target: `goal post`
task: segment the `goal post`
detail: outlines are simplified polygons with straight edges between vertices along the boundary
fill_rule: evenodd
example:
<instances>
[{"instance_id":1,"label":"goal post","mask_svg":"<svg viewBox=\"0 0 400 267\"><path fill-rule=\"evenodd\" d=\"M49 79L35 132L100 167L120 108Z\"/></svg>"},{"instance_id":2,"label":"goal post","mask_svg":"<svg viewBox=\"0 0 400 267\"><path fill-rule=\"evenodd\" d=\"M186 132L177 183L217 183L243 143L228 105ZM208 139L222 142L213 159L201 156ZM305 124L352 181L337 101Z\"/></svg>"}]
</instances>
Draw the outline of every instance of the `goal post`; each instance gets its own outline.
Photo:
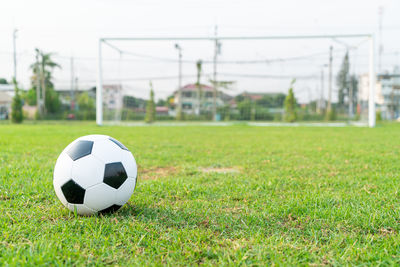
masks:
<instances>
[{"instance_id":1,"label":"goal post","mask_svg":"<svg viewBox=\"0 0 400 267\"><path fill-rule=\"evenodd\" d=\"M199 37L194 36L182 37L119 37L114 37L100 38L98 42L98 58L97 75L96 98L96 121L97 125L103 125L103 55L103 46L106 45L121 53L123 52L116 46L111 43L115 41L121 42L130 41L134 42L147 41L155 42L170 41L210 41L216 44L220 41L238 41L245 40L249 41L264 40L278 40L309 39L313 40L322 39L335 39L340 38L346 39L363 38L367 39L369 43L368 60L368 108L368 127L375 127L376 119L375 96L376 77L375 70L374 53L375 55L374 38L374 34L338 34L336 35L296 35L274 36L221 36Z\"/></svg>"}]
</instances>

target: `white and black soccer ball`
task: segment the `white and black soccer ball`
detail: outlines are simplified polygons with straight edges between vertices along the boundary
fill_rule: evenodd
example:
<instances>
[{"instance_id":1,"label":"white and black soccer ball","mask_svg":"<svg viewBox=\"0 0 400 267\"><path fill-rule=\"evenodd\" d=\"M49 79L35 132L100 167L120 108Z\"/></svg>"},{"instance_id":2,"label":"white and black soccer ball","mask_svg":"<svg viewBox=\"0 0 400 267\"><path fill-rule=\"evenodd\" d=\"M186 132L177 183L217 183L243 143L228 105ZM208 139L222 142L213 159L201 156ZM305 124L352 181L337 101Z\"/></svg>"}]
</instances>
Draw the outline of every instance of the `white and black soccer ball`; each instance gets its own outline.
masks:
<instances>
[{"instance_id":1,"label":"white and black soccer ball","mask_svg":"<svg viewBox=\"0 0 400 267\"><path fill-rule=\"evenodd\" d=\"M78 138L66 147L62 152L58 158L54 170L53 183L56 194L59 199L69 210L74 211L81 215L89 215L99 212L104 213L116 211L128 201L134 191L137 179L137 167L136 162L131 152L121 143L115 139L104 135L89 135Z\"/></svg>"}]
</instances>

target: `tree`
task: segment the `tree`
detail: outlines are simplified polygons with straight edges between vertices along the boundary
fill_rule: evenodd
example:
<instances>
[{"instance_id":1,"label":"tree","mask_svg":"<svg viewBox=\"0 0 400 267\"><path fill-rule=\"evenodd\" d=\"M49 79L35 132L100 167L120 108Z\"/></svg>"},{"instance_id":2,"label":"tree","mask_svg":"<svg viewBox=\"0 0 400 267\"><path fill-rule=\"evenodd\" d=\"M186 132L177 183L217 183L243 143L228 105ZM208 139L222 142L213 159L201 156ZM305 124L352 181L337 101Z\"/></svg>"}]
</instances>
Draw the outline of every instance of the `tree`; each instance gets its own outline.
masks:
<instances>
[{"instance_id":1,"label":"tree","mask_svg":"<svg viewBox=\"0 0 400 267\"><path fill-rule=\"evenodd\" d=\"M58 94L54 89L54 85L52 81L52 73L55 68L61 68L59 64L55 63L52 59L53 53L46 53L36 48L35 50L39 59L29 67L32 69L33 74L31 78L31 82L32 86L30 90L25 94L25 98L30 105L35 105L37 102L37 90L39 89L40 91L41 98L43 98L45 103L44 107L44 111L47 111L51 113L56 113L60 110L61 104ZM39 83L40 88L37 89Z\"/></svg>"},{"instance_id":2,"label":"tree","mask_svg":"<svg viewBox=\"0 0 400 267\"><path fill-rule=\"evenodd\" d=\"M250 99L246 99L238 103L237 107L239 111L241 121L242 120L251 120L252 118L252 112L253 104Z\"/></svg>"},{"instance_id":3,"label":"tree","mask_svg":"<svg viewBox=\"0 0 400 267\"><path fill-rule=\"evenodd\" d=\"M256 103L259 107L260 106L267 108L275 108L282 107L284 103L286 96L285 94L281 93L273 95L265 95L260 99L256 100Z\"/></svg>"},{"instance_id":4,"label":"tree","mask_svg":"<svg viewBox=\"0 0 400 267\"><path fill-rule=\"evenodd\" d=\"M146 103L146 100L139 98L133 97L135 96L123 96L123 104L124 108L131 108L129 109L140 108L145 107Z\"/></svg>"},{"instance_id":5,"label":"tree","mask_svg":"<svg viewBox=\"0 0 400 267\"><path fill-rule=\"evenodd\" d=\"M196 63L197 74L197 78L196 85L198 85L199 87L200 83L201 76L202 70L202 60L198 60Z\"/></svg>"},{"instance_id":6,"label":"tree","mask_svg":"<svg viewBox=\"0 0 400 267\"><path fill-rule=\"evenodd\" d=\"M21 123L23 120L22 101L22 100L19 93L19 89L17 83L15 79L13 79L14 86L15 90L15 94L13 98L12 103L11 119L13 123Z\"/></svg>"},{"instance_id":7,"label":"tree","mask_svg":"<svg viewBox=\"0 0 400 267\"><path fill-rule=\"evenodd\" d=\"M231 105L227 104L226 105L218 107L217 110L217 114L218 112L221 116L221 120L222 119L226 121L229 121L230 119L230 106Z\"/></svg>"},{"instance_id":8,"label":"tree","mask_svg":"<svg viewBox=\"0 0 400 267\"><path fill-rule=\"evenodd\" d=\"M36 90L31 88L31 89L22 94L22 97L29 106L35 106L36 104Z\"/></svg>"},{"instance_id":9,"label":"tree","mask_svg":"<svg viewBox=\"0 0 400 267\"><path fill-rule=\"evenodd\" d=\"M176 113L176 120L180 121L184 119L183 112L182 113L182 108L178 106L176 110L177 110Z\"/></svg>"},{"instance_id":10,"label":"tree","mask_svg":"<svg viewBox=\"0 0 400 267\"><path fill-rule=\"evenodd\" d=\"M175 99L174 95L170 95L172 96L168 96L166 100L166 106L170 108L174 106L175 102L174 101L174 97Z\"/></svg>"},{"instance_id":11,"label":"tree","mask_svg":"<svg viewBox=\"0 0 400 267\"><path fill-rule=\"evenodd\" d=\"M45 95L45 103L46 111L53 114L59 112L61 108L61 101L60 101L58 93L52 88L50 89L51 88L47 89L47 93Z\"/></svg>"},{"instance_id":12,"label":"tree","mask_svg":"<svg viewBox=\"0 0 400 267\"><path fill-rule=\"evenodd\" d=\"M358 99L358 80L356 75L350 75L350 86L349 90L351 90L351 94L349 91L349 102L352 101L352 105L353 109L352 112L354 113L355 108L356 110ZM351 116L354 114L350 114Z\"/></svg>"},{"instance_id":13,"label":"tree","mask_svg":"<svg viewBox=\"0 0 400 267\"><path fill-rule=\"evenodd\" d=\"M336 120L337 116L336 109L333 105L331 109L331 110L326 113L326 117L324 118L328 121L332 121Z\"/></svg>"},{"instance_id":14,"label":"tree","mask_svg":"<svg viewBox=\"0 0 400 267\"><path fill-rule=\"evenodd\" d=\"M163 99L159 99L157 102L156 106L162 107L166 107L167 105L167 101Z\"/></svg>"},{"instance_id":15,"label":"tree","mask_svg":"<svg viewBox=\"0 0 400 267\"><path fill-rule=\"evenodd\" d=\"M245 100L245 96L244 98L243 94L242 94L235 96L234 100L235 100L236 104L237 103L241 102Z\"/></svg>"},{"instance_id":16,"label":"tree","mask_svg":"<svg viewBox=\"0 0 400 267\"><path fill-rule=\"evenodd\" d=\"M8 84L7 80L4 78L0 78L0 84Z\"/></svg>"},{"instance_id":17,"label":"tree","mask_svg":"<svg viewBox=\"0 0 400 267\"><path fill-rule=\"evenodd\" d=\"M88 120L96 119L95 118L95 102L93 98L91 98L87 92L85 92L80 94L77 100L77 102L79 109L79 113L77 114L79 119Z\"/></svg>"},{"instance_id":18,"label":"tree","mask_svg":"<svg viewBox=\"0 0 400 267\"><path fill-rule=\"evenodd\" d=\"M344 56L341 68L336 78L336 83L338 87L338 104L339 108L344 106L345 99L346 95L348 98L349 94L349 83L350 79L349 74L349 59L348 52L346 52L345 56Z\"/></svg>"},{"instance_id":19,"label":"tree","mask_svg":"<svg viewBox=\"0 0 400 267\"><path fill-rule=\"evenodd\" d=\"M145 122L147 123L151 123L155 121L155 117L156 109L155 111L154 93L152 84L150 81L150 98L147 102L146 107L146 111Z\"/></svg>"},{"instance_id":20,"label":"tree","mask_svg":"<svg viewBox=\"0 0 400 267\"><path fill-rule=\"evenodd\" d=\"M285 111L284 120L288 122L294 122L297 120L296 105L297 105L293 90L293 86L295 82L295 80L292 80L289 90L284 102L284 109Z\"/></svg>"}]
</instances>

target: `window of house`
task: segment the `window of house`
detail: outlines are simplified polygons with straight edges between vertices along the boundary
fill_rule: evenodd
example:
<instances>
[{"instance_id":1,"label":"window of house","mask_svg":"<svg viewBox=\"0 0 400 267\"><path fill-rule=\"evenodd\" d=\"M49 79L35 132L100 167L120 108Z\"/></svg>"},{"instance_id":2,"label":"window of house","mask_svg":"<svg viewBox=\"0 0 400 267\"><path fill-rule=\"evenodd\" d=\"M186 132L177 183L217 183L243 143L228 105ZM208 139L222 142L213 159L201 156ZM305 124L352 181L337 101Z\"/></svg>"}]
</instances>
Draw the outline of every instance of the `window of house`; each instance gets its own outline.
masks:
<instances>
[{"instance_id":1,"label":"window of house","mask_svg":"<svg viewBox=\"0 0 400 267\"><path fill-rule=\"evenodd\" d=\"M184 108L182 109L192 109L192 104L190 103L183 103L182 107Z\"/></svg>"},{"instance_id":2,"label":"window of house","mask_svg":"<svg viewBox=\"0 0 400 267\"><path fill-rule=\"evenodd\" d=\"M183 93L183 97L189 98L194 97L193 95L195 94L192 92L183 92L182 95Z\"/></svg>"}]
</instances>

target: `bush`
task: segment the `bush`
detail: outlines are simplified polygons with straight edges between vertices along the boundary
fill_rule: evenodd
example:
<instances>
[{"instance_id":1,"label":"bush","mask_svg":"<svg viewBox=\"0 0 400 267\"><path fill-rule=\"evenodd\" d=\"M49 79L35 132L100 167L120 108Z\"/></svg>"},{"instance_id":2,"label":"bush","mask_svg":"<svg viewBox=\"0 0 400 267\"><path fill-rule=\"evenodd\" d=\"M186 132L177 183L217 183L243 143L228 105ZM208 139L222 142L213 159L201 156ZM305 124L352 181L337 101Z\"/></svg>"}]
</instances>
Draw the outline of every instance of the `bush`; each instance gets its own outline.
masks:
<instances>
[{"instance_id":1,"label":"bush","mask_svg":"<svg viewBox=\"0 0 400 267\"><path fill-rule=\"evenodd\" d=\"M185 119L183 120L192 121L205 121L210 120L210 116L209 116L206 114L197 115L193 114L184 114L183 118Z\"/></svg>"},{"instance_id":2,"label":"bush","mask_svg":"<svg viewBox=\"0 0 400 267\"><path fill-rule=\"evenodd\" d=\"M284 120L287 122L295 122L297 119L297 114L296 110L297 106L297 102L294 95L293 89L293 85L295 81L293 80L289 89L289 91L284 102L284 110L285 108Z\"/></svg>"},{"instance_id":3,"label":"bush","mask_svg":"<svg viewBox=\"0 0 400 267\"><path fill-rule=\"evenodd\" d=\"M274 121L279 122L281 122L283 119L283 117L281 113L275 113L274 116Z\"/></svg>"},{"instance_id":4,"label":"bush","mask_svg":"<svg viewBox=\"0 0 400 267\"><path fill-rule=\"evenodd\" d=\"M156 110L155 107L154 97L154 93L151 82L150 84L150 89L151 87L150 94L150 98L147 102L146 105L146 109L145 122L147 123L151 123L155 121Z\"/></svg>"},{"instance_id":5,"label":"bush","mask_svg":"<svg viewBox=\"0 0 400 267\"><path fill-rule=\"evenodd\" d=\"M376 114L376 121L378 122L382 121L382 115L381 111L377 111Z\"/></svg>"},{"instance_id":6,"label":"bush","mask_svg":"<svg viewBox=\"0 0 400 267\"><path fill-rule=\"evenodd\" d=\"M27 104L31 106L35 106L37 104L36 101L36 92L35 90L31 88L32 89L30 89L24 93L23 92L22 97Z\"/></svg>"},{"instance_id":7,"label":"bush","mask_svg":"<svg viewBox=\"0 0 400 267\"><path fill-rule=\"evenodd\" d=\"M47 113L56 114L60 115L61 109L61 101L60 101L58 93L52 88L46 88L45 103Z\"/></svg>"},{"instance_id":8,"label":"bush","mask_svg":"<svg viewBox=\"0 0 400 267\"><path fill-rule=\"evenodd\" d=\"M326 113L326 120L329 121L333 121L337 119L337 116L336 109L332 107L331 110Z\"/></svg>"},{"instance_id":9,"label":"bush","mask_svg":"<svg viewBox=\"0 0 400 267\"><path fill-rule=\"evenodd\" d=\"M322 121L324 120L324 116L323 114L311 113L301 113L303 114L299 114L299 120L304 121Z\"/></svg>"},{"instance_id":10,"label":"bush","mask_svg":"<svg viewBox=\"0 0 400 267\"><path fill-rule=\"evenodd\" d=\"M248 99L246 99L238 104L238 108L239 112L240 115L239 120L251 120L252 116L252 110L253 106L252 102Z\"/></svg>"},{"instance_id":11,"label":"bush","mask_svg":"<svg viewBox=\"0 0 400 267\"><path fill-rule=\"evenodd\" d=\"M217 114L221 115L220 116L220 120L229 121L230 119L230 107L229 105L225 105L221 107L218 107L217 110Z\"/></svg>"},{"instance_id":12,"label":"bush","mask_svg":"<svg viewBox=\"0 0 400 267\"><path fill-rule=\"evenodd\" d=\"M264 108L256 107L254 117L255 120L260 121L272 121L274 118L273 114L271 114L267 108Z\"/></svg>"},{"instance_id":13,"label":"bush","mask_svg":"<svg viewBox=\"0 0 400 267\"><path fill-rule=\"evenodd\" d=\"M172 121L177 119L173 116L165 115L157 115L156 118L157 121Z\"/></svg>"},{"instance_id":14,"label":"bush","mask_svg":"<svg viewBox=\"0 0 400 267\"><path fill-rule=\"evenodd\" d=\"M15 80L14 79L15 92L15 96L13 97L12 104L11 119L13 123L21 123L23 120L23 116L22 107L23 105L22 100L19 93L19 89Z\"/></svg>"},{"instance_id":15,"label":"bush","mask_svg":"<svg viewBox=\"0 0 400 267\"><path fill-rule=\"evenodd\" d=\"M89 96L87 92L85 92L80 94L77 100L77 102L79 109L78 111L74 112L75 116L76 119L81 120L94 120L96 117L95 103L94 99ZM104 117L107 118L107 112L105 112Z\"/></svg>"}]
</instances>

